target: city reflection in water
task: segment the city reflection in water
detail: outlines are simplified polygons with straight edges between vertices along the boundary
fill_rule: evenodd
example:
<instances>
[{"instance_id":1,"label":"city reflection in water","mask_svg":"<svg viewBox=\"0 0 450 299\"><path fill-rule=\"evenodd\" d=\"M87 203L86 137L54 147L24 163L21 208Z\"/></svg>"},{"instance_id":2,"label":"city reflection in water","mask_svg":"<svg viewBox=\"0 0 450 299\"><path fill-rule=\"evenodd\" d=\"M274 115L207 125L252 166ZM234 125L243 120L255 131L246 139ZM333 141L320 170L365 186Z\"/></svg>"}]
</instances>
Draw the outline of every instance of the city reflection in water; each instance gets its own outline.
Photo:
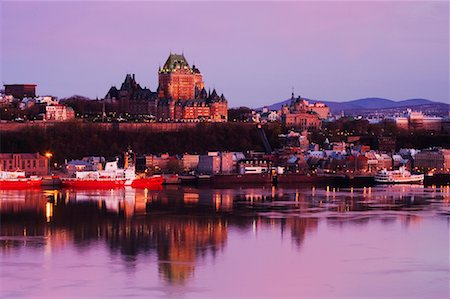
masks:
<instances>
[{"instance_id":1,"label":"city reflection in water","mask_svg":"<svg viewBox=\"0 0 450 299\"><path fill-rule=\"evenodd\" d=\"M112 256L119 256L128 268L133 269L140 256L156 256L159 277L170 284L184 285L193 278L198 264L212 260L223 253L229 241L230 229L258 234L259 231L276 230L282 239L288 238L300 252L309 235L315 235L322 220L328 226L337 228L349 225L363 226L376 220L387 225L398 220L405 226L419 225L422 218L428 215L437 215L448 218L450 214L450 186L425 188L421 186L396 186L355 188L321 187L305 187L297 189L268 188L217 189L171 186L160 190L136 189L131 188L108 190L0 190L0 250L4 259L22 250L42 250L49 254L56 249L71 246L86 248L98 243L106 245Z\"/></svg>"}]
</instances>

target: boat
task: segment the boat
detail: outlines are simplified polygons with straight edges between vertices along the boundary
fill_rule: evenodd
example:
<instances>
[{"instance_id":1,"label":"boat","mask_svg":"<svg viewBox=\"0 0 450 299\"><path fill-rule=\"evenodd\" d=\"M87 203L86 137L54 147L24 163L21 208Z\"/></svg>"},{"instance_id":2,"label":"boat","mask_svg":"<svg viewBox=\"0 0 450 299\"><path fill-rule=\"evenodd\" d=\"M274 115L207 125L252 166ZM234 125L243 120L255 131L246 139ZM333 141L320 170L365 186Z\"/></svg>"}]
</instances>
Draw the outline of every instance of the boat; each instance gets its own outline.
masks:
<instances>
[{"instance_id":1,"label":"boat","mask_svg":"<svg viewBox=\"0 0 450 299\"><path fill-rule=\"evenodd\" d=\"M0 171L0 189L16 189L35 188L40 187L42 182L42 178L37 176L26 177L25 172L21 171Z\"/></svg>"},{"instance_id":2,"label":"boat","mask_svg":"<svg viewBox=\"0 0 450 299\"><path fill-rule=\"evenodd\" d=\"M161 186L163 182L162 176L153 176L149 177L140 175L137 177L134 166L130 166L125 169L119 168L117 160L112 162L107 162L104 170L92 171L79 171L75 172L75 178L61 178L62 184L63 187L76 188L93 188L97 189L110 188L120 188L126 186L130 186L136 188L151 188L157 186Z\"/></svg>"},{"instance_id":3,"label":"boat","mask_svg":"<svg viewBox=\"0 0 450 299\"><path fill-rule=\"evenodd\" d=\"M197 178L197 183L200 184L206 184L211 182L212 178L212 176L211 175L203 174L199 174L195 177Z\"/></svg>"},{"instance_id":4,"label":"boat","mask_svg":"<svg viewBox=\"0 0 450 299\"><path fill-rule=\"evenodd\" d=\"M102 171L77 171L75 174L75 178L61 178L61 186L68 188L91 188L96 189L113 188L124 187L126 180L123 176L118 175L114 173Z\"/></svg>"},{"instance_id":5,"label":"boat","mask_svg":"<svg viewBox=\"0 0 450 299\"><path fill-rule=\"evenodd\" d=\"M180 184L181 181L178 175L176 174L166 174L164 175L163 176L163 184L167 185L174 184Z\"/></svg>"},{"instance_id":6,"label":"boat","mask_svg":"<svg viewBox=\"0 0 450 299\"><path fill-rule=\"evenodd\" d=\"M396 170L389 171L385 169L378 172L375 176L375 182L380 183L388 184L405 183L422 183L424 179L424 174L412 174L403 166Z\"/></svg>"},{"instance_id":7,"label":"boat","mask_svg":"<svg viewBox=\"0 0 450 299\"><path fill-rule=\"evenodd\" d=\"M164 179L161 175L155 175L148 177L144 176L140 177L139 176L134 178L135 179L128 180L126 181L125 186L130 186L134 188L152 188L162 186Z\"/></svg>"},{"instance_id":8,"label":"boat","mask_svg":"<svg viewBox=\"0 0 450 299\"><path fill-rule=\"evenodd\" d=\"M196 184L197 182L197 177L195 175L191 174L180 174L178 177L181 183L181 184L188 185Z\"/></svg>"}]
</instances>

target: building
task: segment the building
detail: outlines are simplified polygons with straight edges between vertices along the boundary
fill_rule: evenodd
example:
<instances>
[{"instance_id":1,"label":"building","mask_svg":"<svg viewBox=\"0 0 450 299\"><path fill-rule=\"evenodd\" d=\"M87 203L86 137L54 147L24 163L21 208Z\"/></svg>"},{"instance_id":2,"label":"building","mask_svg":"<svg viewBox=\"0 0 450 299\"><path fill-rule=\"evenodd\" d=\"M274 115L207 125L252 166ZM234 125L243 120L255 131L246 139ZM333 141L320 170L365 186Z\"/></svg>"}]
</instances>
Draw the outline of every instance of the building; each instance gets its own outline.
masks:
<instances>
[{"instance_id":1,"label":"building","mask_svg":"<svg viewBox=\"0 0 450 299\"><path fill-rule=\"evenodd\" d=\"M311 104L306 100L299 97L295 100L294 93L292 93L290 106L286 105L282 107L281 112L282 116L281 118L283 122L286 126L296 127L302 130L320 129L322 124L322 119L328 118L329 112L329 107L322 103L316 102L318 103Z\"/></svg>"},{"instance_id":2,"label":"building","mask_svg":"<svg viewBox=\"0 0 450 299\"><path fill-rule=\"evenodd\" d=\"M398 128L400 129L418 131L434 131L439 132L443 130L444 121L443 118L434 116L428 116L419 111L412 111L411 109L407 109L406 113L402 116L394 117L393 120Z\"/></svg>"},{"instance_id":3,"label":"building","mask_svg":"<svg viewBox=\"0 0 450 299\"><path fill-rule=\"evenodd\" d=\"M423 170L441 172L450 172L450 149L431 149L429 150L424 150L420 152L415 154L414 159L414 167L418 169Z\"/></svg>"},{"instance_id":4,"label":"building","mask_svg":"<svg viewBox=\"0 0 450 299\"><path fill-rule=\"evenodd\" d=\"M221 163L220 168L221 173L230 173L234 172L235 169L234 154L230 152L221 152L220 155L221 159Z\"/></svg>"},{"instance_id":5,"label":"building","mask_svg":"<svg viewBox=\"0 0 450 299\"><path fill-rule=\"evenodd\" d=\"M57 98L49 95L47 96L40 96L35 99L36 104L49 105L55 105L59 104L59 102Z\"/></svg>"},{"instance_id":6,"label":"building","mask_svg":"<svg viewBox=\"0 0 450 299\"><path fill-rule=\"evenodd\" d=\"M4 85L5 89L5 95L11 95L15 98L17 98L21 99L25 97L29 97L33 98L36 97L36 84L6 84Z\"/></svg>"},{"instance_id":7,"label":"building","mask_svg":"<svg viewBox=\"0 0 450 299\"><path fill-rule=\"evenodd\" d=\"M238 173L241 174L256 174L269 173L272 166L270 161L269 160L261 159L245 159L247 160L243 160L239 161L238 166Z\"/></svg>"},{"instance_id":8,"label":"building","mask_svg":"<svg viewBox=\"0 0 450 299\"><path fill-rule=\"evenodd\" d=\"M303 113L308 112L314 113L318 115L320 119L327 119L330 113L330 109L328 106L321 102L309 103L309 101L300 97L300 96L296 99L295 100L294 93L292 93L291 98L291 103L289 108L291 112Z\"/></svg>"},{"instance_id":9,"label":"building","mask_svg":"<svg viewBox=\"0 0 450 299\"><path fill-rule=\"evenodd\" d=\"M145 156L146 163L146 167L153 170L160 171L165 171L168 167L170 159L170 155L168 154L163 154L159 155L149 155Z\"/></svg>"},{"instance_id":10,"label":"building","mask_svg":"<svg viewBox=\"0 0 450 299\"><path fill-rule=\"evenodd\" d=\"M386 152L391 152L395 151L396 147L396 137L394 136L385 136L383 137L379 137L378 140L378 147L379 151Z\"/></svg>"},{"instance_id":11,"label":"building","mask_svg":"<svg viewBox=\"0 0 450 299\"><path fill-rule=\"evenodd\" d=\"M198 166L197 169L199 173L207 174L230 173L234 172L235 166L234 158L234 154L229 152L210 152L206 155L199 156Z\"/></svg>"},{"instance_id":12,"label":"building","mask_svg":"<svg viewBox=\"0 0 450 299\"><path fill-rule=\"evenodd\" d=\"M191 154L184 154L181 160L183 169L185 171L192 171L196 169L197 169L199 162L199 155Z\"/></svg>"},{"instance_id":13,"label":"building","mask_svg":"<svg viewBox=\"0 0 450 299\"><path fill-rule=\"evenodd\" d=\"M71 120L75 118L75 113L73 109L73 108L65 106L66 105L56 104L58 105L54 105L46 106L45 109L46 109L45 120L50 121L64 121Z\"/></svg>"},{"instance_id":14,"label":"building","mask_svg":"<svg viewBox=\"0 0 450 299\"><path fill-rule=\"evenodd\" d=\"M127 74L124 81L121 85L120 90L113 86L110 88L105 97L105 100L110 102L117 103L119 113L140 114L145 114L156 115L156 105L157 93L152 91L146 87L142 88L136 81L135 74Z\"/></svg>"},{"instance_id":15,"label":"building","mask_svg":"<svg viewBox=\"0 0 450 299\"><path fill-rule=\"evenodd\" d=\"M183 54L170 54L163 67L158 69L158 87L156 92L152 92L149 88L143 88L136 82L134 74L127 74L124 81L119 89L113 85L108 91L104 99L106 101L117 104L117 112L127 114L153 115L158 121L202 121L223 122L227 121L228 115L228 103L223 94L219 96L215 89L211 92L207 92L205 88L202 75L198 68L189 65Z\"/></svg>"},{"instance_id":16,"label":"building","mask_svg":"<svg viewBox=\"0 0 450 299\"><path fill-rule=\"evenodd\" d=\"M199 155L198 171L199 173L212 175L213 174L223 173L225 174L234 172L234 160L233 158L234 154L229 152L210 152L206 155Z\"/></svg>"},{"instance_id":17,"label":"building","mask_svg":"<svg viewBox=\"0 0 450 299\"><path fill-rule=\"evenodd\" d=\"M220 166L221 162L220 160L220 156L216 155L200 155L199 160L198 168L198 172L202 174L207 174L211 175L215 174L220 173Z\"/></svg>"},{"instance_id":18,"label":"building","mask_svg":"<svg viewBox=\"0 0 450 299\"><path fill-rule=\"evenodd\" d=\"M7 171L24 171L28 175L47 175L49 168L49 159L44 156L37 153L0 153L0 170Z\"/></svg>"},{"instance_id":19,"label":"building","mask_svg":"<svg viewBox=\"0 0 450 299\"><path fill-rule=\"evenodd\" d=\"M81 160L72 160L65 165L65 170L67 174L71 176L77 172L80 171L90 171L99 170L95 168L94 169L94 165L88 162Z\"/></svg>"},{"instance_id":20,"label":"building","mask_svg":"<svg viewBox=\"0 0 450 299\"><path fill-rule=\"evenodd\" d=\"M170 54L163 67L159 69L158 74L159 79L158 94L158 98L156 111L157 119L161 121L205 121L222 122L227 121L228 115L228 103L223 94L219 96L215 89L211 92L207 92L204 86L203 78L201 72L194 65L190 67L184 55L174 54Z\"/></svg>"},{"instance_id":21,"label":"building","mask_svg":"<svg viewBox=\"0 0 450 299\"><path fill-rule=\"evenodd\" d=\"M186 100L195 99L197 95L204 87L202 75L198 69L193 64L192 69L183 54L172 54L171 52L163 67L159 69L158 73L159 83L158 94L159 98L164 98L176 100Z\"/></svg>"},{"instance_id":22,"label":"building","mask_svg":"<svg viewBox=\"0 0 450 299\"><path fill-rule=\"evenodd\" d=\"M364 155L367 160L364 162L367 166L368 171L371 172L383 169L392 169L393 164L393 160L389 155L385 154L380 154L374 151L369 151L364 154Z\"/></svg>"},{"instance_id":23,"label":"building","mask_svg":"<svg viewBox=\"0 0 450 299\"><path fill-rule=\"evenodd\" d=\"M320 129L322 123L318 116L313 114L307 113L287 113L282 116L283 123L287 126L292 127L299 128L297 129L303 130Z\"/></svg>"}]
</instances>

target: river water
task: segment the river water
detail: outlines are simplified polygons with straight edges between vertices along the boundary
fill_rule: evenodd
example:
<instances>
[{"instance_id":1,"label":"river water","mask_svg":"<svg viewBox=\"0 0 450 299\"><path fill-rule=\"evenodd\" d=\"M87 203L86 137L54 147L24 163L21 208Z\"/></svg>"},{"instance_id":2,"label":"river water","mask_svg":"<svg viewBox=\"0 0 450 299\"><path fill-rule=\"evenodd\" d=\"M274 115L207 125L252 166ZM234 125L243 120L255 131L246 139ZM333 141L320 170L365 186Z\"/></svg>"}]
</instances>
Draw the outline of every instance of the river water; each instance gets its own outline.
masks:
<instances>
[{"instance_id":1,"label":"river water","mask_svg":"<svg viewBox=\"0 0 450 299\"><path fill-rule=\"evenodd\" d=\"M450 186L430 187L404 185L357 188L320 187L215 189L173 186L158 190L139 190L131 189L74 191L68 190L40 190L0 191L0 292L2 298L29 297L78 297L215 298L231 297L270 298L290 297L295 298L449 298L449 268Z\"/></svg>"}]
</instances>

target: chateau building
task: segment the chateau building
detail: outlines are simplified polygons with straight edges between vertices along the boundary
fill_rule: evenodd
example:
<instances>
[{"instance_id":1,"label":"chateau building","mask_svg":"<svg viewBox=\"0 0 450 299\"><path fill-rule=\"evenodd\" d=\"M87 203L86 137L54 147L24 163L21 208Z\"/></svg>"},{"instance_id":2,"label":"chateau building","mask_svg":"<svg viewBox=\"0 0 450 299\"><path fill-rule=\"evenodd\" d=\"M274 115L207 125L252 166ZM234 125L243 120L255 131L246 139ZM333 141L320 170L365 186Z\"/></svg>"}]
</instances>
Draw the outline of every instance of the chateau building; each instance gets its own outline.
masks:
<instances>
[{"instance_id":1,"label":"chateau building","mask_svg":"<svg viewBox=\"0 0 450 299\"><path fill-rule=\"evenodd\" d=\"M201 72L194 65L190 67L184 55L174 54L170 54L163 67L159 69L159 80L157 110L157 119L163 121L198 121L202 120L218 122L227 121L228 106L227 101L223 94L219 96L215 89L211 92L206 92Z\"/></svg>"},{"instance_id":2,"label":"chateau building","mask_svg":"<svg viewBox=\"0 0 450 299\"><path fill-rule=\"evenodd\" d=\"M161 98L169 98L175 100L187 100L196 98L198 94L204 87L202 75L198 69L193 64L192 69L183 55L174 54L170 54L163 67L159 69L159 85L158 96Z\"/></svg>"},{"instance_id":3,"label":"chateau building","mask_svg":"<svg viewBox=\"0 0 450 299\"><path fill-rule=\"evenodd\" d=\"M219 96L215 89L211 92L206 90L204 84L202 74L194 64L191 68L184 55L174 54L170 54L163 67L159 68L158 75L159 84L156 93L147 88L143 88L136 82L134 74L127 74L119 90L113 85L106 95L104 99L118 104L118 110L121 113L140 114L150 114L156 117L157 121L205 121L222 122L227 121L228 109L228 104L226 99L222 94Z\"/></svg>"},{"instance_id":4,"label":"chateau building","mask_svg":"<svg viewBox=\"0 0 450 299\"><path fill-rule=\"evenodd\" d=\"M112 86L106 95L105 100L114 102L118 104L118 112L122 113L139 114L147 114L156 115L156 107L157 93L153 92L149 89L145 87L143 88L136 82L135 78L135 74L127 74L124 81L119 90L114 86Z\"/></svg>"}]
</instances>

